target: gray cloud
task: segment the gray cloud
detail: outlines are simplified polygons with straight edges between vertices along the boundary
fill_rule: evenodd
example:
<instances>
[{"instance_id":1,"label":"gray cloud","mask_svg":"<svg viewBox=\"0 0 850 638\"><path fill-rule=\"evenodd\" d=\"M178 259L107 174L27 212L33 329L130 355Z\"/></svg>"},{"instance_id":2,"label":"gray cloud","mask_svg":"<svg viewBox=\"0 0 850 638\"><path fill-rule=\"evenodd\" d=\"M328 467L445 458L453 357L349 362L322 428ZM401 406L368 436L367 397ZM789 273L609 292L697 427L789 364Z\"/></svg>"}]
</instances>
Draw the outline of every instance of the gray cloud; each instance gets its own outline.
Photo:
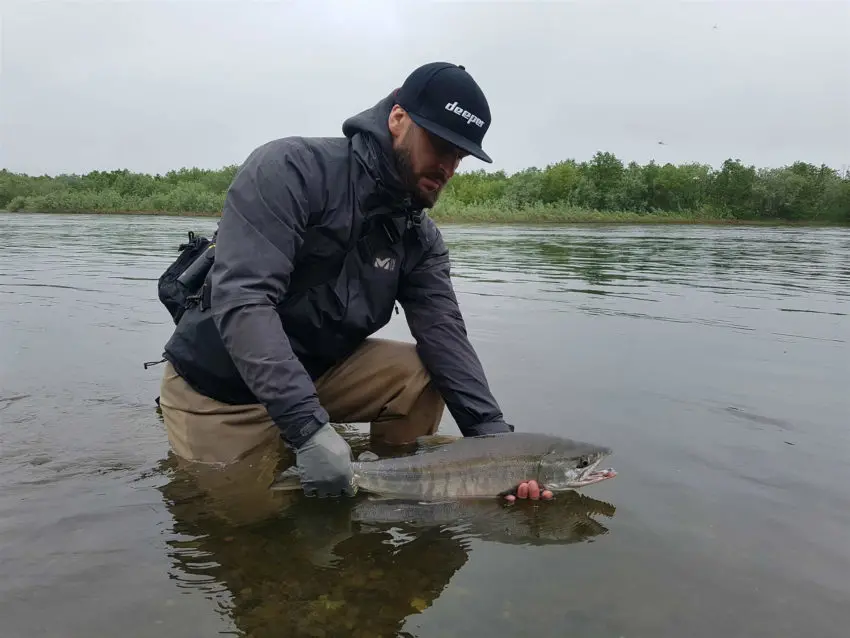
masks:
<instances>
[{"instance_id":1,"label":"gray cloud","mask_svg":"<svg viewBox=\"0 0 850 638\"><path fill-rule=\"evenodd\" d=\"M217 167L242 161L252 148L269 139L292 134L339 136L343 119L384 97L418 64L442 58L465 64L489 95L494 121L484 144L496 162L490 167L469 158L463 167L514 170L573 157L585 160L598 150L610 150L626 160L718 163L730 156L764 167L800 160L850 167L850 1L602 2L307 2L263 3L241 0L224 2L34 2L8 4L2 13L2 68L0 72L0 166L29 173L81 172L119 168L158 173L183 166Z\"/></svg>"}]
</instances>

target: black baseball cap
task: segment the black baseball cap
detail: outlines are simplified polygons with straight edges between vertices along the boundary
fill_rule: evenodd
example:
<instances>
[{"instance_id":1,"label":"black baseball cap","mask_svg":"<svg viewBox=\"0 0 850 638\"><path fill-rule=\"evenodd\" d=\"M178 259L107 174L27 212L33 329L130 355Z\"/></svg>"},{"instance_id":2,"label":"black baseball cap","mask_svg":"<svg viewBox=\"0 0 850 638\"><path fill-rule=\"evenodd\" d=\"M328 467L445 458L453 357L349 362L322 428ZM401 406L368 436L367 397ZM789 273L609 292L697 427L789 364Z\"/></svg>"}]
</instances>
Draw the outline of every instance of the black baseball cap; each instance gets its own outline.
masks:
<instances>
[{"instance_id":1,"label":"black baseball cap","mask_svg":"<svg viewBox=\"0 0 850 638\"><path fill-rule=\"evenodd\" d=\"M432 62L419 67L410 74L396 94L396 103L405 109L415 123L428 131L487 163L492 163L492 159L481 147L482 140L491 123L489 106L482 90L463 66L445 62Z\"/></svg>"}]
</instances>

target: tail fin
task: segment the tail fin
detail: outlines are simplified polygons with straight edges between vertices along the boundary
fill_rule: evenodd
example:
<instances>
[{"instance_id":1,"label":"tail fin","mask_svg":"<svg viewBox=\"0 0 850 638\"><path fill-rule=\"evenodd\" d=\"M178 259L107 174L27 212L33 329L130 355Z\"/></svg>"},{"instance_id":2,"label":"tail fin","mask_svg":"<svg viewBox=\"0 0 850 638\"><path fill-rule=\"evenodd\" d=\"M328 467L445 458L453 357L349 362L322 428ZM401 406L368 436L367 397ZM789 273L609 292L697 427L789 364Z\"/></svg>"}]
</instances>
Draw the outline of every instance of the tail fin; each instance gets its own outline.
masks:
<instances>
[{"instance_id":1,"label":"tail fin","mask_svg":"<svg viewBox=\"0 0 850 638\"><path fill-rule=\"evenodd\" d=\"M282 471L272 483L270 489L274 491L290 491L302 489L300 468L294 465Z\"/></svg>"},{"instance_id":2,"label":"tail fin","mask_svg":"<svg viewBox=\"0 0 850 638\"><path fill-rule=\"evenodd\" d=\"M268 489L275 491L293 491L302 489L300 468L296 465L293 465L279 473ZM366 462L379 460L378 454L368 451L363 451L357 458L357 462Z\"/></svg>"}]
</instances>

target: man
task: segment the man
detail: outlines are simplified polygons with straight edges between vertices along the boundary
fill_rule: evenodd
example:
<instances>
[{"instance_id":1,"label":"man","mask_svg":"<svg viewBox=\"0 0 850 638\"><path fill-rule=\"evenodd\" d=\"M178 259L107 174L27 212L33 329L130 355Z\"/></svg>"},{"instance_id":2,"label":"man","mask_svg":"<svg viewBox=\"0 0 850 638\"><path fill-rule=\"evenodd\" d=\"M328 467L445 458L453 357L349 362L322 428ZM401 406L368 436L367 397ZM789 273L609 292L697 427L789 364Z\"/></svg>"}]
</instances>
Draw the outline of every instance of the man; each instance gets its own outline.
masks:
<instances>
[{"instance_id":1,"label":"man","mask_svg":"<svg viewBox=\"0 0 850 638\"><path fill-rule=\"evenodd\" d=\"M462 159L468 155L492 162L480 146L490 123L490 110L482 90L462 66L439 62L416 68L397 91L344 122L342 138L287 137L255 148L237 173L228 192L215 241L215 257L198 304L187 307L165 349L166 368L159 401L173 451L187 460L230 463L281 437L295 451L305 494L324 496L352 495L351 450L329 422L370 422L372 436L389 444L403 444L436 431L446 404L464 436L512 432L491 392L478 358L469 341L450 278L449 255L438 228L422 210L433 206ZM389 321L397 300L402 305L416 345L370 337ZM518 496L539 497L539 487L533 482L518 487Z\"/></svg>"}]
</instances>

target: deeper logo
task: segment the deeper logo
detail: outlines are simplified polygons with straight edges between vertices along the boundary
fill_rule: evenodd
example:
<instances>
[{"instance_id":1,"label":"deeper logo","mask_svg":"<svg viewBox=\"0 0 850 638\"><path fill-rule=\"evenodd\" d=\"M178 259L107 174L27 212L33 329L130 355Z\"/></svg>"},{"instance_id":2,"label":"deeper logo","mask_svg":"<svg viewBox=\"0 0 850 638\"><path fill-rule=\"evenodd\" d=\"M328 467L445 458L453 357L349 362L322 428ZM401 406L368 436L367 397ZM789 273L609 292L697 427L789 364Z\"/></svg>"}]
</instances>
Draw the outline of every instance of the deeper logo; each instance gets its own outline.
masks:
<instances>
[{"instance_id":1,"label":"deeper logo","mask_svg":"<svg viewBox=\"0 0 850 638\"><path fill-rule=\"evenodd\" d=\"M467 124L474 124L479 127L483 127L485 123L482 119L458 105L457 101L445 104L445 109L458 115L467 120Z\"/></svg>"}]
</instances>

